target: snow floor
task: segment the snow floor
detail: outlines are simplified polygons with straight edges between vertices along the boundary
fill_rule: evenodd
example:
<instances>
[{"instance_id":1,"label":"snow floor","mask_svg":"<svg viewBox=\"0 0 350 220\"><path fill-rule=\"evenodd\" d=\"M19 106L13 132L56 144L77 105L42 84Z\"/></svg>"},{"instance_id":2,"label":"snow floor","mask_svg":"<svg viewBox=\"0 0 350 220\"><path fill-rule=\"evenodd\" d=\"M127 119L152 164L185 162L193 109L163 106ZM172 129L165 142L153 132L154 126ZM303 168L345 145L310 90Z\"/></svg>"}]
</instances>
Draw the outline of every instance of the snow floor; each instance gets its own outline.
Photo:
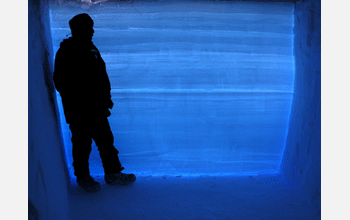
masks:
<instances>
[{"instance_id":1,"label":"snow floor","mask_svg":"<svg viewBox=\"0 0 350 220\"><path fill-rule=\"evenodd\" d=\"M298 220L305 219L321 219L315 215L311 207L302 195L297 192L295 188L287 183L281 175L263 175L261 176L199 176L195 177L171 176L138 176L136 182L129 186L110 186L105 183L102 176L95 176L95 179L101 183L102 189L96 193L87 193L82 191L73 180L69 191L70 212L69 216L74 220L85 219L168 219L269 219Z\"/></svg>"}]
</instances>

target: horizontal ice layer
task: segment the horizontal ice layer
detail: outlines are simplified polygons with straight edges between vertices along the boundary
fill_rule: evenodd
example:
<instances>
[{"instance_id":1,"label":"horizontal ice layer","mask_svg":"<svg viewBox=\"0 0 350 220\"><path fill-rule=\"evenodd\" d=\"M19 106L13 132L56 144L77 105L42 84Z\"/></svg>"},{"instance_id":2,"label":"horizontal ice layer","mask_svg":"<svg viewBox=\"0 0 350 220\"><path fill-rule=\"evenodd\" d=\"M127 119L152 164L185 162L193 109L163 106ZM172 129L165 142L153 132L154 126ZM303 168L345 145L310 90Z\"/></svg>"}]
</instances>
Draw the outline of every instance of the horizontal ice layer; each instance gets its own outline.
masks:
<instances>
[{"instance_id":1,"label":"horizontal ice layer","mask_svg":"<svg viewBox=\"0 0 350 220\"><path fill-rule=\"evenodd\" d=\"M284 56L272 54L256 54L213 52L183 51L169 51L169 52L137 54L124 53L120 54L108 54L102 55L109 64L108 71L113 88L120 89L136 88L157 89L235 89L258 90L275 90L292 91L293 71L293 61L291 56Z\"/></svg>"},{"instance_id":2,"label":"horizontal ice layer","mask_svg":"<svg viewBox=\"0 0 350 220\"><path fill-rule=\"evenodd\" d=\"M284 131L287 124L291 94L281 93L189 93L120 93L114 94L115 108L110 119L113 125L118 149L122 151L121 157L132 165L135 157L140 164L138 170L147 173L167 172L182 173L218 173L247 172L251 171L260 172L277 169L285 137Z\"/></svg>"},{"instance_id":3,"label":"horizontal ice layer","mask_svg":"<svg viewBox=\"0 0 350 220\"><path fill-rule=\"evenodd\" d=\"M115 105L109 118L112 130L115 137L115 145L120 152L120 157L123 164L129 171L146 174L187 174L208 173L212 174L223 173L259 173L274 172L278 169L285 140L287 122L292 94L281 92L213 92L186 92L182 93L174 92L135 92L125 91L112 94ZM98 152L94 146L91 160L101 164ZM103 173L102 167L91 164L93 172L98 174ZM66 128L66 136L69 136L68 126ZM69 138L65 143L70 145ZM69 155L72 150L68 150Z\"/></svg>"},{"instance_id":4,"label":"horizontal ice layer","mask_svg":"<svg viewBox=\"0 0 350 220\"><path fill-rule=\"evenodd\" d=\"M139 174L227 174L273 173L278 171L284 148L293 89L294 72L293 41L292 29L293 23L293 4L269 4L229 2L213 3L136 3L109 4L87 11L95 21L95 34L93 39L107 65L107 70L112 86L112 97L115 104L109 119L115 138L115 146L120 152L120 160L127 170ZM69 9L60 7L52 10L53 36L54 48L56 52L60 42L69 32L68 21L76 14L84 12L80 9ZM103 174L97 148L93 147L90 166L93 174ZM71 152L68 127L64 125L63 130L69 161Z\"/></svg>"}]
</instances>

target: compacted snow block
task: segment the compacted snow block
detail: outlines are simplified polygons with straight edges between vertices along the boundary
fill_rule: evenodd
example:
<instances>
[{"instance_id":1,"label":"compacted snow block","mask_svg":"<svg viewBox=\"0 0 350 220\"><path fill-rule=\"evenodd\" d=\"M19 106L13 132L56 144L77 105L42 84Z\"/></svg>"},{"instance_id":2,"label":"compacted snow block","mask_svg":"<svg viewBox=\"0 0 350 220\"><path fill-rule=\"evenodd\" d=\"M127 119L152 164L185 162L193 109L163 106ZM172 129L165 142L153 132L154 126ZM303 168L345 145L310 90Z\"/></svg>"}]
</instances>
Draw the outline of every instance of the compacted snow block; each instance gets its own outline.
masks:
<instances>
[{"instance_id":1,"label":"compacted snow block","mask_svg":"<svg viewBox=\"0 0 350 220\"><path fill-rule=\"evenodd\" d=\"M68 22L76 14L86 12L93 18L95 31L93 41L101 53L106 65L112 88L112 96L114 104L109 120L115 139L114 144L119 151L120 160L128 172L145 175L199 175L203 174L220 175L236 175L269 174L278 172L284 149L292 99L294 74L293 39L293 13L294 5L290 3L268 3L227 1L156 1L146 2L136 1L134 2L109 2L100 7L92 7L88 10L69 5L52 5L51 14L54 53L58 50L60 42L70 33ZM103 171L96 146L94 146L90 157L90 168L92 175L102 175ZM62 126L66 145L67 159L71 158L70 130L63 119ZM69 170L72 162L68 161Z\"/></svg>"},{"instance_id":2,"label":"compacted snow block","mask_svg":"<svg viewBox=\"0 0 350 220\"><path fill-rule=\"evenodd\" d=\"M68 211L67 182L68 183L66 168L64 161L63 150L60 133L59 121L57 116L56 99L54 95L54 89L52 81L53 57L50 26L49 19L49 5L47 0L33 0L28 2L28 24L29 28L28 45L29 54L28 79L28 166L29 219L67 219Z\"/></svg>"},{"instance_id":3,"label":"compacted snow block","mask_svg":"<svg viewBox=\"0 0 350 220\"><path fill-rule=\"evenodd\" d=\"M295 35L294 45L295 49L295 81L293 102L291 112L289 129L284 156L281 167L284 174L298 186L305 196L311 200L319 215L321 211L321 112L321 11L321 2L317 0L310 0L306 1L297 1L295 7L295 27L294 31Z\"/></svg>"}]
</instances>

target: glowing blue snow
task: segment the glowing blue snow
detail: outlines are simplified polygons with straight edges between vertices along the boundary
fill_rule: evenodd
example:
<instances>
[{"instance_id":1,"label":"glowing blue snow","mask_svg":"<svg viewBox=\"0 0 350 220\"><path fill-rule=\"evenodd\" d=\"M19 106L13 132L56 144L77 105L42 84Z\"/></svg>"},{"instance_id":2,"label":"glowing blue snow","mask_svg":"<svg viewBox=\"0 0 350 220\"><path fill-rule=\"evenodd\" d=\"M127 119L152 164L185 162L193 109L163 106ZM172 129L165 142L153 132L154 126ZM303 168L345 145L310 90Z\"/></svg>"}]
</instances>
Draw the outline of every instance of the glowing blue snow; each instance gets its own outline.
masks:
<instances>
[{"instance_id":1,"label":"glowing blue snow","mask_svg":"<svg viewBox=\"0 0 350 220\"><path fill-rule=\"evenodd\" d=\"M93 41L100 51L105 61L112 86L112 95L115 105L109 119L115 138L115 146L120 152L120 159L127 172L146 175L238 174L274 173L279 171L281 157L284 149L294 83L293 29L293 4L224 2L214 3L135 3L107 4L103 7L87 10L53 6L51 13L54 51L57 51L60 42L69 33L68 22L75 14L88 12L95 21L95 33ZM94 146L90 161L91 172L96 175L103 173L98 151ZM68 158L68 166L71 171L71 146L68 126L63 123L63 131Z\"/></svg>"}]
</instances>

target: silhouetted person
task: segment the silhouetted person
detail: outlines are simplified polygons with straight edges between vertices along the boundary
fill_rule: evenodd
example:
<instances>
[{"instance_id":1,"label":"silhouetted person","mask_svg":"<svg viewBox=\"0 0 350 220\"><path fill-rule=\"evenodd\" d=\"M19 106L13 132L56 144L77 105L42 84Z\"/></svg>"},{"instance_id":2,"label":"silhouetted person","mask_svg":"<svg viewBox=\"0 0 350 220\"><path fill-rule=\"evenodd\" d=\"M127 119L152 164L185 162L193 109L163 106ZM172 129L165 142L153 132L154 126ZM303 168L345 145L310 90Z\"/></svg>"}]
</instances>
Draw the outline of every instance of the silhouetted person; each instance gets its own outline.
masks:
<instances>
[{"instance_id":1,"label":"silhouetted person","mask_svg":"<svg viewBox=\"0 0 350 220\"><path fill-rule=\"evenodd\" d=\"M66 120L72 133L72 150L74 174L77 178L78 185L89 191L96 191L101 188L100 184L93 179L90 175L89 166L89 156L91 152L92 139L94 140L98 148L103 165L106 183L112 185L125 185L133 183L136 179L135 174L128 174L120 173L123 169L118 157L118 150L113 146L114 138L107 117L111 115L110 110L114 105L111 99L111 88L109 79L106 70L105 64L98 50L92 42L92 37L94 33L93 25L93 21L89 15L84 13L75 16L69 21L72 37L65 39L61 43L56 55L55 61L54 82L57 90L61 96Z\"/></svg>"}]
</instances>

